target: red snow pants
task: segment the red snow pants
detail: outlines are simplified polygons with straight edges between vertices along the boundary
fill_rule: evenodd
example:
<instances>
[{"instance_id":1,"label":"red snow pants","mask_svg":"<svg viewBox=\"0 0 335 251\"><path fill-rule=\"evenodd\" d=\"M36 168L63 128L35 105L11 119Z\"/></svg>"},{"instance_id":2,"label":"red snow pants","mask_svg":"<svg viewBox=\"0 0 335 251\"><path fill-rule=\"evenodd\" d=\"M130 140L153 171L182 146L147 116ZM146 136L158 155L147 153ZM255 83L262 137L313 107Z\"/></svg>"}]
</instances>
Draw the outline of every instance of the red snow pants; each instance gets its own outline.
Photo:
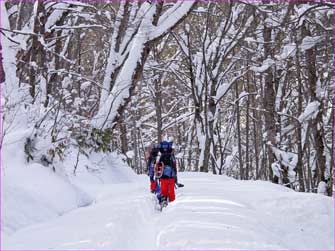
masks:
<instances>
[{"instance_id":1,"label":"red snow pants","mask_svg":"<svg viewBox=\"0 0 335 251\"><path fill-rule=\"evenodd\" d=\"M161 186L161 194L169 199L169 202L171 202L175 200L175 182L174 178L170 178L166 179L164 178L160 180Z\"/></svg>"}]
</instances>

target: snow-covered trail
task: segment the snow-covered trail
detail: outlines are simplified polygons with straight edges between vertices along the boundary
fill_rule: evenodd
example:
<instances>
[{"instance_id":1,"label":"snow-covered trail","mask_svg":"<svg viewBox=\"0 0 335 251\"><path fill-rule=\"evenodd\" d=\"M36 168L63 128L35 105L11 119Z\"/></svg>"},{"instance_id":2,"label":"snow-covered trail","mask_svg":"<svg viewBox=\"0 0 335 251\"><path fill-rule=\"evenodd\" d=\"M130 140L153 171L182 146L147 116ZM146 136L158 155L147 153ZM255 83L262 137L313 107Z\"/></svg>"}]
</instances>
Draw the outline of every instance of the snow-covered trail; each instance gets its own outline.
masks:
<instances>
[{"instance_id":1,"label":"snow-covered trail","mask_svg":"<svg viewBox=\"0 0 335 251\"><path fill-rule=\"evenodd\" d=\"M333 200L321 195L297 193L283 187L266 182L238 181L226 177L195 173L181 173L179 179L186 187L177 190L177 200L173 202L162 212L155 211L153 197L148 191L148 182L147 177L141 176L138 182L101 186L94 205L78 209L50 221L21 229L3 241L3 249L26 249L30 250L47 249L65 250L102 249L144 249L148 250L157 249L255 249L273 250L277 249L284 250L303 249L318 250L325 249L334 250Z\"/></svg>"}]
</instances>

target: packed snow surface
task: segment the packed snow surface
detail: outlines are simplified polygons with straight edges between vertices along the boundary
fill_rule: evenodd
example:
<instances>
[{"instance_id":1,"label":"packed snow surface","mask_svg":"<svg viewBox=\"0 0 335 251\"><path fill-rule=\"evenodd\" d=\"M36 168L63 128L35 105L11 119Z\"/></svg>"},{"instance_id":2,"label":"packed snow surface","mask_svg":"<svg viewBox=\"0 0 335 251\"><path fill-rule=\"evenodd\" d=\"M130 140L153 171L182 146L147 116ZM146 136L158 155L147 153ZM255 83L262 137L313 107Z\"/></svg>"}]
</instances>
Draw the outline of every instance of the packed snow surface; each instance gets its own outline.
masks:
<instances>
[{"instance_id":1,"label":"packed snow surface","mask_svg":"<svg viewBox=\"0 0 335 251\"><path fill-rule=\"evenodd\" d=\"M155 201L153 195L148 192L148 178L144 175L128 179L123 179L119 182L89 182L77 176L76 185L92 196L95 202L88 206L79 208L37 224L32 224L2 238L2 249L19 250L81 250L90 249L98 250L103 249L110 250L114 249L151 250L163 249L176 250L206 249L289 250L334 250L333 199L322 195L314 194L298 193L284 187L261 181L239 181L223 176L217 176L201 173L179 173L179 181L186 185L176 190L177 199L160 212L155 209ZM38 209L38 200L27 201L32 210ZM119 171L114 173L116 178L126 173Z\"/></svg>"}]
</instances>

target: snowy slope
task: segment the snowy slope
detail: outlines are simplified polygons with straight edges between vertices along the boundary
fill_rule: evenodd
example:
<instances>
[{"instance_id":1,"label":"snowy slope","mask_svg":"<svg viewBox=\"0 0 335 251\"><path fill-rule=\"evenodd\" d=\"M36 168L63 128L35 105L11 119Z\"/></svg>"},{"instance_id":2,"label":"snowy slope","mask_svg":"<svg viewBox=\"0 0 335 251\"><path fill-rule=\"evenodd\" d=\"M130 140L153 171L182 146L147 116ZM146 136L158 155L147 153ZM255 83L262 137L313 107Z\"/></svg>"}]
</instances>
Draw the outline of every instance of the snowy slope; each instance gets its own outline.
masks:
<instances>
[{"instance_id":1,"label":"snowy slope","mask_svg":"<svg viewBox=\"0 0 335 251\"><path fill-rule=\"evenodd\" d=\"M76 162L76 154L77 150L71 148L64 162L56 162L54 165L57 173L53 171L51 166L46 167L41 165L38 161L30 161L28 164L25 159L24 144L26 137L30 136L32 130L26 129L21 124L21 130L18 129L12 133L6 135L2 151L1 166L1 237L11 235L20 229L41 222L49 221L80 207L85 207L95 202L95 196L101 189L103 184L116 184L122 182L133 182L137 177L135 174L128 166L124 164L116 154L101 154L91 153L88 158L83 155L80 156L79 164L77 168L76 175L73 174L74 167Z\"/></svg>"},{"instance_id":2,"label":"snowy slope","mask_svg":"<svg viewBox=\"0 0 335 251\"><path fill-rule=\"evenodd\" d=\"M73 209L91 204L93 200L85 193L64 179L55 175L53 172L38 164L33 164L23 168L19 168L13 167L6 170L4 182L2 186L2 230L9 234L25 226L41 221L45 221L63 214Z\"/></svg>"},{"instance_id":3,"label":"snowy slope","mask_svg":"<svg viewBox=\"0 0 335 251\"><path fill-rule=\"evenodd\" d=\"M23 148L25 137L29 135L30 130L18 130L19 133L8 135L5 139L2 151L1 176L1 234L11 234L21 228L41 221L45 221L63 214L78 207L90 204L93 200L85 193L67 181L66 178L59 175L55 175L52 170L37 163L26 163Z\"/></svg>"},{"instance_id":4,"label":"snowy slope","mask_svg":"<svg viewBox=\"0 0 335 251\"><path fill-rule=\"evenodd\" d=\"M177 200L173 202L162 212L155 211L153 197L148 192L148 181L146 176L140 176L134 180L111 184L94 185L94 189L86 187L91 194L95 193L95 203L90 206L77 209L47 222L26 227L3 239L3 249L27 249L31 250L46 249L68 250L83 249L180 249L229 249L286 250L301 249L308 250L323 249L334 250L333 199L322 195L297 193L283 187L266 182L256 181L238 181L222 176L213 176L209 174L193 173L180 173L180 181L184 183L185 187L177 190Z\"/></svg>"}]
</instances>

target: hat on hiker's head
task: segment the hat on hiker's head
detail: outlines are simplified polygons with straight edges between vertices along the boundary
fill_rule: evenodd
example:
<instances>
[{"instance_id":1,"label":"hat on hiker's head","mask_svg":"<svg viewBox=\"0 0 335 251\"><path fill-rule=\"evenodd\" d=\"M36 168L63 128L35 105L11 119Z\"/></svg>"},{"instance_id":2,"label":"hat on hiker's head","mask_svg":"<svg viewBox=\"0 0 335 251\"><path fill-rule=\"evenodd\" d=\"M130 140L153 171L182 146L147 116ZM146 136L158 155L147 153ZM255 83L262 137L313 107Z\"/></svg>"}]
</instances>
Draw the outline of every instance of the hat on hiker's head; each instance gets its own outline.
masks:
<instances>
[{"instance_id":1,"label":"hat on hiker's head","mask_svg":"<svg viewBox=\"0 0 335 251\"><path fill-rule=\"evenodd\" d=\"M172 147L173 143L171 142L166 141L168 140L163 140L159 145L159 149L162 154L167 153L171 153L172 149Z\"/></svg>"}]
</instances>

